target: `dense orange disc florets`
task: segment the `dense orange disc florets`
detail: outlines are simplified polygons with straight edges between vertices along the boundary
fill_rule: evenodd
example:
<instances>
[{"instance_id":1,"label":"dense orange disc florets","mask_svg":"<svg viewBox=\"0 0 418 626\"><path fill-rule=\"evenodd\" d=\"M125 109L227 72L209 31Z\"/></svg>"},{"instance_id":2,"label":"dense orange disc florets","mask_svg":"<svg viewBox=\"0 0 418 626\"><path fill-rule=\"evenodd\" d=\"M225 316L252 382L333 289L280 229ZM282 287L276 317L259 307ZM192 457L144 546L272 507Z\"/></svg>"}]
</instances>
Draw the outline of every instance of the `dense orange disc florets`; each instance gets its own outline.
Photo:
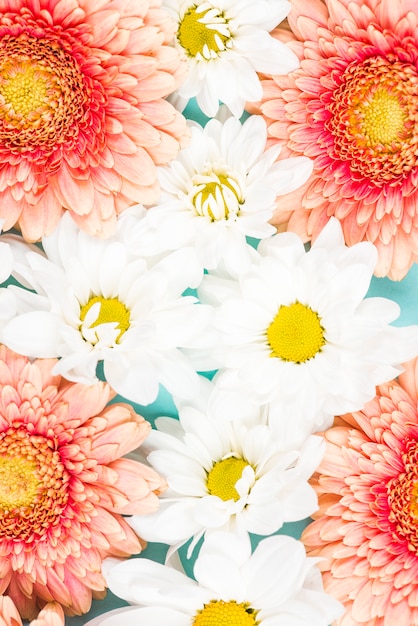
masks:
<instances>
[{"instance_id":1,"label":"dense orange disc florets","mask_svg":"<svg viewBox=\"0 0 418 626\"><path fill-rule=\"evenodd\" d=\"M150 431L151 426L128 405L115 404L105 406L114 394L106 383L89 386L67 382L51 373L56 360L29 361L0 345L0 572L0 594L7 594L12 598L23 618L32 619L44 604L52 599L61 604L68 615L80 614L88 611L93 597L104 597L105 581L101 573L102 560L109 556L124 557L141 551L141 543L122 515L142 514L154 510L158 503L158 494L166 484L155 472L136 461L121 457L139 446Z\"/></svg>"},{"instance_id":2,"label":"dense orange disc florets","mask_svg":"<svg viewBox=\"0 0 418 626\"><path fill-rule=\"evenodd\" d=\"M323 557L320 567L323 571L325 590L345 604L346 613L336 624L386 626L418 623L418 609L414 599L418 592L418 423L417 419L418 375L418 360L407 363L398 380L378 386L376 398L365 405L363 411L337 418L334 426L325 432L326 450L324 457L312 481L319 497L320 509L314 516L315 520L303 532L302 537L309 555Z\"/></svg>"},{"instance_id":3,"label":"dense orange disc florets","mask_svg":"<svg viewBox=\"0 0 418 626\"><path fill-rule=\"evenodd\" d=\"M263 82L264 94L262 102L250 108L254 112L260 112L266 117L271 143L285 144L284 156L306 155L312 158L314 169L309 181L289 197L279 198L273 222L296 232L306 240L315 240L330 217L335 215L341 222L346 243L352 245L365 239L376 244L379 256L375 274L396 279L403 278L413 263L418 261L418 160L416 148L418 137L418 16L407 4L399 2L388 11L386 0L300 0L292 6L288 19L292 33L277 28L276 36L284 40L299 56L301 67L285 76L267 76Z\"/></svg>"},{"instance_id":4,"label":"dense orange disc florets","mask_svg":"<svg viewBox=\"0 0 418 626\"><path fill-rule=\"evenodd\" d=\"M53 0L17 0L13 3L0 0L0 218L4 220L3 229L9 229L17 222L27 240L36 240L53 231L64 209L69 210L80 227L95 235L106 236L113 234L117 214L130 205L137 203L151 204L158 198L157 165L164 164L176 156L187 130L184 118L165 99L178 85L183 74L179 53L170 45L175 27L156 0L149 3L126 3L122 0L94 3L79 0L66 3Z\"/></svg>"}]
</instances>

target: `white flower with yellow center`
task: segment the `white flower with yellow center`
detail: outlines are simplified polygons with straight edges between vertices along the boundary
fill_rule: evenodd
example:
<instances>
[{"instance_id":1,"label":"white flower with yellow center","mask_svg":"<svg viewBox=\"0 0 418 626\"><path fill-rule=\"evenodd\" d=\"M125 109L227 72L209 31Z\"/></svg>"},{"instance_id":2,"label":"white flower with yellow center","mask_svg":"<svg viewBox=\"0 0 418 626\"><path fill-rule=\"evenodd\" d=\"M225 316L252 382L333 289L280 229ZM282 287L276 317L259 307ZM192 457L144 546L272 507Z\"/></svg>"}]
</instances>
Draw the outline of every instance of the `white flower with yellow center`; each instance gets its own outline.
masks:
<instances>
[{"instance_id":1,"label":"white flower with yellow center","mask_svg":"<svg viewBox=\"0 0 418 626\"><path fill-rule=\"evenodd\" d=\"M231 414L231 421L224 420L222 407L216 407L216 389L214 385L206 403L202 398L192 404L182 403L179 407L179 419L159 417L156 421L157 430L151 432L141 451L148 453L147 460L167 481L168 489L161 495L159 511L148 515L131 517L128 522L144 540L170 544L176 549L190 538L194 538L191 547L202 536L221 529L233 533L267 535L274 533L286 522L302 520L312 514L318 507L317 499L308 481L320 462L324 450L322 439L313 435L307 438L299 448L283 448L283 442L277 442L265 421L264 409L254 408L252 416L247 416L244 424L240 417L240 408ZM202 384L199 389L202 397L206 392Z\"/></svg>"},{"instance_id":2,"label":"white flower with yellow center","mask_svg":"<svg viewBox=\"0 0 418 626\"><path fill-rule=\"evenodd\" d=\"M251 0L164 0L162 5L169 10L178 25L175 42L186 58L188 69L188 75L176 93L178 106L182 108L190 98L195 97L202 111L210 118L216 115L220 101L227 105L236 118L242 115L246 101L260 101L262 94L261 84L257 73L276 74L285 74L297 68L299 63L295 54L287 47L269 34L287 15L290 9L290 3L286 0L257 0L256 4Z\"/></svg>"},{"instance_id":3,"label":"white flower with yellow center","mask_svg":"<svg viewBox=\"0 0 418 626\"><path fill-rule=\"evenodd\" d=\"M377 258L376 248L366 241L349 247L345 246L340 224L336 218L331 218L309 251L305 251L302 241L294 233L281 233L262 241L258 247L258 257L250 269L234 280L222 275L205 275L198 291L201 301L217 305L216 321L222 340L216 351L216 356L221 365L219 384L227 387L231 380L234 385L254 394L262 402L269 402L282 409L275 411L280 416L293 415L295 429L311 428L314 424L305 424L306 417L319 412L329 416L357 410L374 397L376 385L394 379L402 369L400 364L418 355L418 326L398 327L388 325L399 316L399 306L386 298L370 298L366 296Z\"/></svg>"},{"instance_id":4,"label":"white flower with yellow center","mask_svg":"<svg viewBox=\"0 0 418 626\"><path fill-rule=\"evenodd\" d=\"M219 119L211 119L204 128L196 124L191 125L192 138L190 143L169 166L159 168L159 176L162 192L158 205L148 209L145 220L138 222L138 229L148 228L147 236L141 235L141 253L153 253L177 249L186 245L194 246L201 264L205 269L215 269L222 259L231 271L242 268L243 264L250 262L253 251L246 241L246 237L265 238L275 233L277 229L268 223L272 216L277 196L291 192L303 184L312 172L312 161L305 157L276 160L280 152L279 146L266 150L267 132L265 120L259 116L250 116L243 124L234 117L227 117L223 124ZM135 241L136 235L133 231L131 240Z\"/></svg>"},{"instance_id":5,"label":"white flower with yellow center","mask_svg":"<svg viewBox=\"0 0 418 626\"><path fill-rule=\"evenodd\" d=\"M125 607L100 616L89 622L85 626L133 626L137 624L144 626L261 626L300 626L305 623L314 626L327 626L343 613L343 606L324 591L316 559L306 556L303 544L298 540L285 536L274 536L261 540L252 555L249 539L239 539L223 533L218 533L203 544L194 566L194 580L188 577L180 570L143 558L135 558L121 562L111 559L104 561L104 574L110 590L133 606Z\"/></svg>"},{"instance_id":6,"label":"white flower with yellow center","mask_svg":"<svg viewBox=\"0 0 418 626\"><path fill-rule=\"evenodd\" d=\"M200 305L193 296L181 296L186 288L197 286L201 276L192 250L186 248L148 264L144 259L130 257L123 242L116 237L104 241L82 233L66 214L53 234L43 239L44 253L31 251L21 255L17 267L18 274L33 291L14 286L8 287L24 311L5 324L0 340L16 352L31 357L60 357L54 372L72 381L92 384L97 381L96 372L98 362L103 361L105 379L121 395L134 402L147 405L157 397L160 383L169 390L188 397L198 379L190 360L181 350L207 347L210 336L204 332L209 326L212 312L211 307Z\"/></svg>"}]
</instances>

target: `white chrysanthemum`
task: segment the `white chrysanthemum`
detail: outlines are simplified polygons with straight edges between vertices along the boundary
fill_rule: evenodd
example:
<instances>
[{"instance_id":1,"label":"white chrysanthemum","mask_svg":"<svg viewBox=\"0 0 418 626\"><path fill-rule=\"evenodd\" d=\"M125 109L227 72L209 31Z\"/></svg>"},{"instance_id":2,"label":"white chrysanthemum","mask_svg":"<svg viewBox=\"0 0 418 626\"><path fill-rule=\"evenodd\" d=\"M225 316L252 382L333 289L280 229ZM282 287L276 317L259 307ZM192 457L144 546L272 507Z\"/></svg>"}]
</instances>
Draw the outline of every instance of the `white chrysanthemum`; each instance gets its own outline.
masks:
<instances>
[{"instance_id":1,"label":"white chrysanthemum","mask_svg":"<svg viewBox=\"0 0 418 626\"><path fill-rule=\"evenodd\" d=\"M318 508L317 498L308 481L320 462L323 452L323 440L313 435L305 440L299 449L291 448L283 449L282 442L276 442L270 428L263 422L266 418L263 409L255 409L251 417L243 423L239 416L229 421L217 418L225 413L212 396L217 392L212 384L207 403L199 402L200 408L183 403L179 408L179 419L159 417L156 421L157 430L151 432L141 450L149 453L148 462L167 480L168 488L161 496L159 510L149 515L131 517L128 522L144 540L166 543L178 547L192 537L197 541L204 534L220 529L235 533L251 533L268 536L280 529L283 523L303 520ZM200 393L205 395L205 390L201 384Z\"/></svg>"},{"instance_id":2,"label":"white chrysanthemum","mask_svg":"<svg viewBox=\"0 0 418 626\"><path fill-rule=\"evenodd\" d=\"M251 116L243 123L231 116L223 123L218 119L211 119L204 128L196 124L191 125L192 138L190 143L169 166L158 169L162 193L158 204L147 211L146 218L138 223L139 234L131 233L132 240L141 239L141 253L153 254L190 245L194 246L201 264L206 269L215 269L222 259L229 271L235 271L250 263L253 251L246 241L246 237L265 238L275 233L277 229L268 223L273 214L277 196L289 193L303 184L312 172L312 161L304 156L275 161L280 151L279 145L266 150L267 133L265 121L259 116ZM144 228L149 229L145 236Z\"/></svg>"},{"instance_id":3,"label":"white chrysanthemum","mask_svg":"<svg viewBox=\"0 0 418 626\"><path fill-rule=\"evenodd\" d=\"M176 106L182 109L190 98L195 97L202 111L210 118L216 115L220 101L227 105L236 118L241 116L246 102L260 100L262 96L262 88L257 72L269 74L285 74L297 68L299 63L295 54L287 47L269 34L279 23L285 19L290 9L290 2L285 0L246 0L164 0L163 4L170 12L177 24L176 45L184 54L188 67L188 75L176 93Z\"/></svg>"},{"instance_id":4,"label":"white chrysanthemum","mask_svg":"<svg viewBox=\"0 0 418 626\"><path fill-rule=\"evenodd\" d=\"M193 296L182 297L185 288L198 284L201 276L192 250L184 248L150 264L143 259L130 257L123 242L116 237L102 241L84 233L65 215L52 235L43 239L44 254L31 250L17 262L17 272L33 290L32 292L13 286L8 287L20 303L19 310L26 311L7 322L1 334L1 341L15 351L30 357L60 357L54 371L72 381L90 384L95 383L98 362L103 361L105 378L119 394L132 401L147 405L157 397L160 382L169 390L187 396L197 381L197 374L181 348L206 347L210 334L205 332L211 320L212 308L198 304Z\"/></svg>"},{"instance_id":5,"label":"white chrysanthemum","mask_svg":"<svg viewBox=\"0 0 418 626\"><path fill-rule=\"evenodd\" d=\"M204 543L194 566L194 580L188 577L181 571L144 558L136 558L121 562L109 559L104 564L104 572L107 583L111 591L134 606L127 607L99 616L85 626L161 626L274 626L281 624L288 626L300 626L305 623L314 626L327 626L343 613L342 605L324 592L316 558L306 556L303 544L298 540L285 536L274 536L261 540L252 555L249 540L241 539L218 532Z\"/></svg>"},{"instance_id":6,"label":"white chrysanthemum","mask_svg":"<svg viewBox=\"0 0 418 626\"><path fill-rule=\"evenodd\" d=\"M223 340L216 352L221 368L219 384L228 387L229 383L253 392L260 402L271 402L280 421L284 415L293 415L295 429L312 431L313 424L305 424L306 415L322 413L330 416L360 409L375 396L375 386L395 378L403 368L399 365L418 354L418 326L399 328L389 325L400 313L396 303L384 298L365 298L377 258L376 250L371 243L363 242L349 247L345 247L340 224L336 218L332 218L307 253L301 240L294 233L281 233L262 241L259 246L257 262L235 280L217 275L205 276L198 291L201 301L218 305L216 322Z\"/></svg>"}]
</instances>

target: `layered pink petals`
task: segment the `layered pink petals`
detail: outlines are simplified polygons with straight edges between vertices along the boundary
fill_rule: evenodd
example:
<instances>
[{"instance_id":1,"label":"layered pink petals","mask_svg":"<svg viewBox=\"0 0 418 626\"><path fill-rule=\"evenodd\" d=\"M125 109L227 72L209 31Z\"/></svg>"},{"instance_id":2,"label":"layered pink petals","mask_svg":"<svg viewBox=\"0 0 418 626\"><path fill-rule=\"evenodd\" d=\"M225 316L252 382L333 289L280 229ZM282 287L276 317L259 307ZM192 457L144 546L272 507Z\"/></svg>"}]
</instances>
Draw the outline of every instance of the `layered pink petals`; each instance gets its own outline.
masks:
<instances>
[{"instance_id":1,"label":"layered pink petals","mask_svg":"<svg viewBox=\"0 0 418 626\"><path fill-rule=\"evenodd\" d=\"M2 502L0 521L0 593L6 593L13 599L22 617L31 619L46 602L58 601L69 615L85 613L90 608L92 597L102 597L105 591L105 582L101 573L102 560L108 556L125 557L141 551L142 542L121 515L148 513L158 506L158 496L166 483L153 471L137 461L121 457L140 446L149 433L150 425L128 405L119 403L106 406L114 394L105 382L90 386L70 383L50 373L56 361L52 359L30 361L0 346L0 495ZM17 485L10 490L8 479L12 471Z\"/></svg>"},{"instance_id":2,"label":"layered pink petals","mask_svg":"<svg viewBox=\"0 0 418 626\"><path fill-rule=\"evenodd\" d=\"M52 602L45 605L45 606L39 613L36 619L30 622L30 626L64 626L64 614L61 606L54 602ZM22 621L20 616L12 599L8 596L0 596L0 626L22 626Z\"/></svg>"},{"instance_id":3,"label":"layered pink petals","mask_svg":"<svg viewBox=\"0 0 418 626\"><path fill-rule=\"evenodd\" d=\"M4 62L0 76L0 216L5 221L3 228L8 229L17 223L26 239L35 241L51 233L64 210L69 210L78 224L93 235L104 236L113 235L117 214L134 203L152 204L158 196L156 165L165 164L176 155L187 133L186 121L165 99L182 82L184 71L179 55L171 45L175 25L157 0L129 3L119 0L96 3L85 0L24 0L12 3L3 0L0 4L0 49ZM31 100L18 92L23 79L36 95Z\"/></svg>"},{"instance_id":4,"label":"layered pink petals","mask_svg":"<svg viewBox=\"0 0 418 626\"><path fill-rule=\"evenodd\" d=\"M330 216L336 216L341 222L348 246L362 240L372 241L377 247L380 256L375 274L398 280L403 278L412 264L418 260L418 164L415 147L418 133L415 111L417 98L418 56L418 21L415 2L397 3L396 8L386 0L356 0L349 2L342 0L295 0L288 18L292 33L278 29L275 34L300 57L301 67L286 76L269 76L263 80L263 99L257 106L252 105L249 110L263 114L269 126L270 143L278 142L286 145L285 156L305 155L313 159L314 169L310 181L294 198L279 198L273 222L280 227L295 231L306 240L315 240Z\"/></svg>"},{"instance_id":5,"label":"layered pink petals","mask_svg":"<svg viewBox=\"0 0 418 626\"><path fill-rule=\"evenodd\" d=\"M418 473L416 459L418 455L418 368L418 360L406 364L405 373L396 381L380 386L375 399L367 404L363 411L336 419L335 425L325 433L326 453L313 480L319 499L320 508L314 520L301 535L309 554L325 558L319 564L323 572L325 590L345 604L346 614L336 623L340 626L388 626L418 623L418 566L417 495Z\"/></svg>"}]
</instances>

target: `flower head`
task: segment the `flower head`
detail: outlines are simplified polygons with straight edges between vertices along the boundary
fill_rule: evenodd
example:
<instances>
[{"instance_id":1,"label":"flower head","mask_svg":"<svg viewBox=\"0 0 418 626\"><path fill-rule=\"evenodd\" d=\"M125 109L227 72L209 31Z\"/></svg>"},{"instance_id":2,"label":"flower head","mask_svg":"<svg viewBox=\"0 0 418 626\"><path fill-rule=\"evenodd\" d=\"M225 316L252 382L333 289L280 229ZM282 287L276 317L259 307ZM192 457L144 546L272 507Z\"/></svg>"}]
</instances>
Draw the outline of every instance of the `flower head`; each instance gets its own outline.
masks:
<instances>
[{"instance_id":1,"label":"flower head","mask_svg":"<svg viewBox=\"0 0 418 626\"><path fill-rule=\"evenodd\" d=\"M173 626L210 626L214 624L233 626L267 626L284 622L288 626L297 626L305 622L308 615L311 626L326 626L341 613L341 605L323 592L322 586L315 559L307 559L302 543L287 536L274 536L262 540L252 555L249 538L239 539L226 533L219 533L203 544L194 566L195 581L174 568L141 558L114 565L111 558L105 563L106 579L112 592L134 605L116 612L105 614L88 623L88 626L115 626L121 622L130 624L139 623L143 626L162 624Z\"/></svg>"},{"instance_id":2,"label":"flower head","mask_svg":"<svg viewBox=\"0 0 418 626\"><path fill-rule=\"evenodd\" d=\"M227 117L223 124L220 119L211 119L204 128L196 124L191 125L192 141L169 166L158 168L162 192L157 205L148 209L146 217L138 226L142 228L146 225L149 230L148 237L141 236L141 250L144 254L148 248L150 253L179 248L186 245L194 246L203 268L214 269L222 260L231 271L241 268L251 257L251 250L245 236L263 238L277 231L268 223L272 216L276 196L288 193L304 183L312 171L311 161L304 157L276 160L281 149L278 145L265 152L267 135L265 121L259 116L252 116L242 124L235 117Z\"/></svg>"},{"instance_id":3,"label":"flower head","mask_svg":"<svg viewBox=\"0 0 418 626\"><path fill-rule=\"evenodd\" d=\"M106 585L101 572L102 559L109 556L126 557L141 550L141 543L122 515L152 511L158 504L157 495L166 484L154 471L135 461L121 457L140 445L150 431L150 425L126 404L106 405L114 394L106 383L89 386L70 383L52 374L54 360L36 360L32 362L0 345L0 566L1 570L0 593L10 595L23 618L34 618L38 607L52 600L61 603L69 615L87 612L93 597L103 597Z\"/></svg>"},{"instance_id":4,"label":"flower head","mask_svg":"<svg viewBox=\"0 0 418 626\"><path fill-rule=\"evenodd\" d=\"M96 370L99 362L103 362L106 380L119 394L132 401L147 404L155 400L161 383L169 390L188 395L198 379L195 369L181 349L204 346L209 339L205 334L212 312L211 307L198 305L195 296L181 296L186 287L195 286L201 275L192 250L185 248L156 261L130 256L122 240L121 231L125 215L118 223L118 236L104 240L92 237L79 229L68 215L64 215L58 227L51 236L43 238L44 255L30 251L17 267L34 292L15 287L8 287L17 299L25 303L25 312L12 318L3 328L2 341L17 352L32 357L61 357L53 371L73 381L94 384L97 380Z\"/></svg>"},{"instance_id":5,"label":"flower head","mask_svg":"<svg viewBox=\"0 0 418 626\"><path fill-rule=\"evenodd\" d=\"M334 217L326 226L309 251L305 251L302 241L293 233L280 233L262 241L257 248L258 258L247 271L232 279L218 273L205 275L199 290L200 300L217 306L215 319L222 341L216 351L224 380L232 374L235 385L253 393L262 402L269 402L282 408L276 415L280 420L270 420L270 424L282 428L282 420L289 414L294 415L293 430L300 437L318 426L317 415L330 417L347 411L361 409L364 403L374 397L376 384L390 380L401 370L400 363L417 355L418 326L400 328L388 325L399 315L399 306L386 298L365 298L376 261L376 251L371 243L363 242L348 248L344 243L339 222Z\"/></svg>"},{"instance_id":6,"label":"flower head","mask_svg":"<svg viewBox=\"0 0 418 626\"><path fill-rule=\"evenodd\" d=\"M215 385L208 383L206 389L202 379L197 403L185 402L179 407L179 422L173 418L156 418L156 429L151 432L142 451L148 453L147 460L167 481L168 488L161 497L159 510L148 515L133 516L128 523L146 540L167 543L178 547L192 537L197 541L203 535L208 536L212 531L226 530L233 533L268 535L280 529L283 523L301 520L309 516L317 507L316 499L307 481L318 465L323 453L320 437L308 436L299 449L292 447L284 448L281 442L276 442L274 434L266 423L265 409L258 408L242 423L237 406L229 422L222 418L227 409Z\"/></svg>"},{"instance_id":7,"label":"flower head","mask_svg":"<svg viewBox=\"0 0 418 626\"><path fill-rule=\"evenodd\" d=\"M324 557L320 563L326 590L345 604L346 614L338 623L342 626L387 626L418 623L418 611L416 599L418 591L418 542L417 521L418 513L417 470L418 448L418 360L405 364L405 371L398 379L380 386L375 397L361 411L338 418L332 428L325 432L326 453L312 482L319 496L320 508L313 523L308 526L302 536L309 554Z\"/></svg>"},{"instance_id":8,"label":"flower head","mask_svg":"<svg viewBox=\"0 0 418 626\"><path fill-rule=\"evenodd\" d=\"M412 264L418 260L418 194L417 187L418 163L415 149L418 133L416 102L418 95L418 17L410 2L400 2L388 8L386 0L299 0L292 4L289 21L293 34L276 32L300 58L300 68L287 75L270 76L264 83L264 93L260 109L267 119L271 141L286 142L290 155L304 154L314 159L313 175L304 188L295 194L293 208L279 201L274 223L288 223L288 229L297 232L306 239L315 239L331 215L340 219L347 245L366 239L376 245L379 254L376 275L402 279Z\"/></svg>"},{"instance_id":9,"label":"flower head","mask_svg":"<svg viewBox=\"0 0 418 626\"><path fill-rule=\"evenodd\" d=\"M48 602L33 621L30 622L29 626L64 626L64 613L61 606L55 602ZM0 596L0 626L23 626L21 617L11 597L7 596Z\"/></svg>"},{"instance_id":10,"label":"flower head","mask_svg":"<svg viewBox=\"0 0 418 626\"><path fill-rule=\"evenodd\" d=\"M256 9L252 0L163 0L163 6L167 8L177 24L175 43L187 61L188 75L176 93L178 104L180 108L191 98L195 96L202 111L210 117L215 117L221 100L236 117L240 117L243 112L246 101L260 99L262 92L257 72L281 73L292 70L299 64L296 55L280 42L270 36L269 32L285 18L290 8L290 3L286 0L258 0Z\"/></svg>"},{"instance_id":11,"label":"flower head","mask_svg":"<svg viewBox=\"0 0 418 626\"><path fill-rule=\"evenodd\" d=\"M174 25L160 8L158 0L130 3L119 0L92 3L87 0L64 1L46 0L0 0L0 217L5 220L4 228L9 229L17 222L27 240L37 240L54 229L63 210L67 209L79 225L92 234L107 236L114 231L117 214L135 202L153 202L157 196L156 164L165 163L175 156L186 130L184 120L164 98L178 86L182 72L179 55L169 44L173 35Z\"/></svg>"}]
</instances>

